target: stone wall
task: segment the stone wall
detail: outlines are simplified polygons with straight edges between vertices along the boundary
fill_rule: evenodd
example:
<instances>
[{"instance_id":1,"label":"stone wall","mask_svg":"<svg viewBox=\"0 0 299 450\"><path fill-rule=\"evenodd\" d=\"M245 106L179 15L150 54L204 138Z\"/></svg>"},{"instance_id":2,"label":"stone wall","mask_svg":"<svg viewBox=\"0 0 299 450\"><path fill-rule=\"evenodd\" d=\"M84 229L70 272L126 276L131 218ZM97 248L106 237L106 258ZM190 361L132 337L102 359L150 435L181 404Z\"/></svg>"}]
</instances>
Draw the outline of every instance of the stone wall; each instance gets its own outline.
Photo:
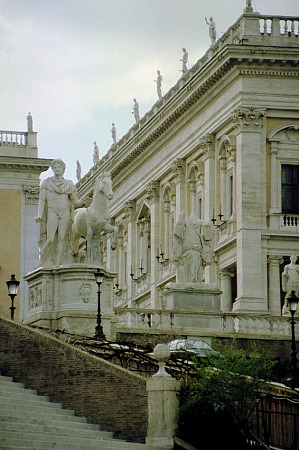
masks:
<instances>
[{"instance_id":1,"label":"stone wall","mask_svg":"<svg viewBox=\"0 0 299 450\"><path fill-rule=\"evenodd\" d=\"M99 423L102 429L115 432L114 436L134 442L145 442L148 417L148 398L146 390L146 380L142 377L77 349L54 338L46 336L39 332L0 317L0 368L2 375L14 376L15 381L23 382L26 386L37 390L39 394L48 395L52 401L59 402L66 408L74 409L77 415L86 416L91 423Z\"/></svg>"}]
</instances>

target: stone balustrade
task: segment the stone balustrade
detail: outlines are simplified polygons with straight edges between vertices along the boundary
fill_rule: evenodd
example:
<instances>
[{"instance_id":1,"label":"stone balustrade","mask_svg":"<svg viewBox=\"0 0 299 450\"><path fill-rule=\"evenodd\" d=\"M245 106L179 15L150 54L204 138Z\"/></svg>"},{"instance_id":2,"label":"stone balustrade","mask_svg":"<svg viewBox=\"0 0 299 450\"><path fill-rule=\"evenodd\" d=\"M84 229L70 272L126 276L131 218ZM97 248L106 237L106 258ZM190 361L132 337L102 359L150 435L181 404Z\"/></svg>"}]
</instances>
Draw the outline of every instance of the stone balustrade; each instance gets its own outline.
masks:
<instances>
[{"instance_id":1,"label":"stone balustrade","mask_svg":"<svg viewBox=\"0 0 299 450\"><path fill-rule=\"evenodd\" d=\"M0 130L0 145L11 146L26 146L27 144L27 134L26 132L14 131L8 131Z\"/></svg>"},{"instance_id":2,"label":"stone balustrade","mask_svg":"<svg viewBox=\"0 0 299 450\"><path fill-rule=\"evenodd\" d=\"M182 333L193 334L200 329L205 329L205 332L213 333L215 336L224 332L229 333L237 333L240 335L270 336L275 335L286 337L290 336L290 329L288 317L276 317L270 316L260 317L230 313L206 313L191 311L178 311L151 309L122 308L114 308L117 320L117 329L126 329L151 330L156 332L165 330L180 329Z\"/></svg>"},{"instance_id":3,"label":"stone balustrade","mask_svg":"<svg viewBox=\"0 0 299 450\"><path fill-rule=\"evenodd\" d=\"M267 16L262 16L259 18L260 26L260 31L261 35L270 35L278 37L283 35L291 37L298 37L298 26L299 20L296 18L285 16L275 16L271 17Z\"/></svg>"}]
</instances>

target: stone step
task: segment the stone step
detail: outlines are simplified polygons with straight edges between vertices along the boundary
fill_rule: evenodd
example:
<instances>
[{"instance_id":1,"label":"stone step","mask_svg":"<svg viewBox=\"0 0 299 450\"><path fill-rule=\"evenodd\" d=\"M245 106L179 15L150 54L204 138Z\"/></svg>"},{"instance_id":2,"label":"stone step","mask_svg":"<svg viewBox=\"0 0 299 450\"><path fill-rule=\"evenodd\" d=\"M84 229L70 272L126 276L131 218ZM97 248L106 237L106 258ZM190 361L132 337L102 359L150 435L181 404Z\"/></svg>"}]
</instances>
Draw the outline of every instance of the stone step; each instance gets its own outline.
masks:
<instances>
[{"instance_id":1,"label":"stone step","mask_svg":"<svg viewBox=\"0 0 299 450\"><path fill-rule=\"evenodd\" d=\"M27 395L25 391L24 393L17 396L12 395L10 398L9 395L3 396L0 392L0 409L2 404L4 405L8 403L12 406L17 407L21 406L21 403L24 401L28 407L45 408L53 409L58 410L63 410L61 403L52 402L36 395L32 397L32 394ZM72 411L71 409L66 411Z\"/></svg>"},{"instance_id":2,"label":"stone step","mask_svg":"<svg viewBox=\"0 0 299 450\"><path fill-rule=\"evenodd\" d=\"M41 414L45 412L49 412L53 411L53 413L57 412L61 412L65 415L70 415L74 414L74 410L63 409L61 404L57 403L47 402L41 401L37 399L33 400L27 398L16 400L13 397L11 400L8 398L0 398L0 411L7 408L13 410L28 411L28 408L32 409L36 412L40 412Z\"/></svg>"},{"instance_id":3,"label":"stone step","mask_svg":"<svg viewBox=\"0 0 299 450\"><path fill-rule=\"evenodd\" d=\"M18 441L10 440L5 440L1 445L1 450L20 450L24 449L37 450L52 450L50 449L59 450L157 450L157 447L155 448L147 446L144 444L136 444L128 442L116 442L103 440L101 441L97 441L97 443L92 445L86 444L82 445L82 444L73 443L69 444L65 443L61 445L60 443L50 443L43 441L31 441L33 440L26 441L22 440Z\"/></svg>"},{"instance_id":4,"label":"stone step","mask_svg":"<svg viewBox=\"0 0 299 450\"><path fill-rule=\"evenodd\" d=\"M38 432L45 433L51 433L55 435L74 436L74 428L68 426L68 424L63 424L66 426L59 425L59 423L55 424L45 423L43 424L39 422L34 424L26 422L21 423L19 422L6 421L2 419L0 427L1 431L16 432L23 432L38 433ZM91 428L81 428L81 423L79 428L77 423L76 434L82 437L88 437L102 439L113 439L113 433L106 431L102 431Z\"/></svg>"},{"instance_id":5,"label":"stone step","mask_svg":"<svg viewBox=\"0 0 299 450\"><path fill-rule=\"evenodd\" d=\"M14 400L18 400L21 398L23 398L41 401L41 402L46 401L50 401L50 397L43 395L37 395L36 391L19 388L15 389L1 388L0 386L0 398L11 398Z\"/></svg>"},{"instance_id":6,"label":"stone step","mask_svg":"<svg viewBox=\"0 0 299 450\"><path fill-rule=\"evenodd\" d=\"M56 427L57 426L61 426L61 417L59 414L55 420L53 417L49 420L49 416L45 416L45 418L39 417L32 417L28 416L24 417L23 415L15 415L5 416L0 414L0 420L1 424L4 423L17 423L21 425L24 424L30 424L34 425L39 424L42 426L47 425ZM78 429L79 427L84 430L85 429L97 430L97 431L101 430L100 425L88 423L86 417L72 416L68 416L67 419L64 416L63 421L65 425L68 429Z\"/></svg>"},{"instance_id":7,"label":"stone step","mask_svg":"<svg viewBox=\"0 0 299 450\"><path fill-rule=\"evenodd\" d=\"M12 409L8 411L3 409L2 411L0 406L0 420L6 417L10 417L14 418L21 417L26 417L29 419L35 419L39 420L40 419L44 420L69 422L87 423L87 418L79 416L75 416L72 411L66 410L60 410L60 414L58 411L56 412L51 409L50 411L48 410L43 413L39 411L31 410L29 414L25 414L24 409ZM70 415L65 413L70 412Z\"/></svg>"},{"instance_id":8,"label":"stone step","mask_svg":"<svg viewBox=\"0 0 299 450\"><path fill-rule=\"evenodd\" d=\"M12 378L0 376L0 450L19 449L46 450L50 449L63 450L143 450L150 450L150 447L143 444L137 444L113 438L113 432L101 431L100 425L87 423L86 417L76 416L74 410L63 409L61 404L50 402L47 396L38 396L35 390L25 388L24 384L14 382Z\"/></svg>"}]
</instances>

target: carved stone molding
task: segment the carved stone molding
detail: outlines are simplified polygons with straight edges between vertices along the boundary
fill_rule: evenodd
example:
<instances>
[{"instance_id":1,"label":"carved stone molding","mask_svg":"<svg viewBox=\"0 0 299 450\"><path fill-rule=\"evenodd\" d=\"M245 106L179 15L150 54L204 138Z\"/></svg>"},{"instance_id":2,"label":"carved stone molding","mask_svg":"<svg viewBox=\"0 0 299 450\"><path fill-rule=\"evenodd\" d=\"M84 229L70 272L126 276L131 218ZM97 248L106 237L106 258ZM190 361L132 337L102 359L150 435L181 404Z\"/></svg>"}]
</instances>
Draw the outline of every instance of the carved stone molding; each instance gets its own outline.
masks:
<instances>
[{"instance_id":1,"label":"carved stone molding","mask_svg":"<svg viewBox=\"0 0 299 450\"><path fill-rule=\"evenodd\" d=\"M179 158L178 158L174 160L174 161L171 165L171 170L174 175L180 178L185 174L186 164L184 160Z\"/></svg>"},{"instance_id":2,"label":"carved stone molding","mask_svg":"<svg viewBox=\"0 0 299 450\"><path fill-rule=\"evenodd\" d=\"M29 303L30 309L33 309L38 307L42 305L42 288L39 286L37 286L30 289L29 296Z\"/></svg>"},{"instance_id":3,"label":"carved stone molding","mask_svg":"<svg viewBox=\"0 0 299 450\"><path fill-rule=\"evenodd\" d=\"M155 181L153 181L146 186L146 198L150 200L151 201L156 201L159 199L160 193L159 186L159 182Z\"/></svg>"},{"instance_id":4,"label":"carved stone molding","mask_svg":"<svg viewBox=\"0 0 299 450\"><path fill-rule=\"evenodd\" d=\"M214 157L215 153L215 139L213 135L211 134L205 134L201 140L201 146L203 150L204 154L206 158L210 157Z\"/></svg>"},{"instance_id":5,"label":"carved stone molding","mask_svg":"<svg viewBox=\"0 0 299 450\"><path fill-rule=\"evenodd\" d=\"M135 212L135 208L136 206L135 201L130 200L124 203L124 205L125 217L131 220L133 219L133 216Z\"/></svg>"},{"instance_id":6,"label":"carved stone molding","mask_svg":"<svg viewBox=\"0 0 299 450\"><path fill-rule=\"evenodd\" d=\"M90 283L82 283L82 284L79 289L79 295L82 300L84 303L88 303L90 300L92 296L92 287Z\"/></svg>"},{"instance_id":7,"label":"carved stone molding","mask_svg":"<svg viewBox=\"0 0 299 450\"><path fill-rule=\"evenodd\" d=\"M226 277L233 278L235 275L235 271L234 269L224 268L219 270L219 274L220 278L228 278Z\"/></svg>"},{"instance_id":8,"label":"carved stone molding","mask_svg":"<svg viewBox=\"0 0 299 450\"><path fill-rule=\"evenodd\" d=\"M280 265L284 262L284 260L282 256L273 255L269 255L267 259L268 264L271 265L279 266Z\"/></svg>"},{"instance_id":9,"label":"carved stone molding","mask_svg":"<svg viewBox=\"0 0 299 450\"><path fill-rule=\"evenodd\" d=\"M37 204L39 199L39 193L40 189L39 186L23 186L23 190L25 197L26 203L31 204Z\"/></svg>"},{"instance_id":10,"label":"carved stone molding","mask_svg":"<svg viewBox=\"0 0 299 450\"><path fill-rule=\"evenodd\" d=\"M253 107L248 108L240 108L235 110L232 116L234 126L242 130L247 129L259 129L263 127L264 123L265 113L265 109L256 109Z\"/></svg>"}]
</instances>

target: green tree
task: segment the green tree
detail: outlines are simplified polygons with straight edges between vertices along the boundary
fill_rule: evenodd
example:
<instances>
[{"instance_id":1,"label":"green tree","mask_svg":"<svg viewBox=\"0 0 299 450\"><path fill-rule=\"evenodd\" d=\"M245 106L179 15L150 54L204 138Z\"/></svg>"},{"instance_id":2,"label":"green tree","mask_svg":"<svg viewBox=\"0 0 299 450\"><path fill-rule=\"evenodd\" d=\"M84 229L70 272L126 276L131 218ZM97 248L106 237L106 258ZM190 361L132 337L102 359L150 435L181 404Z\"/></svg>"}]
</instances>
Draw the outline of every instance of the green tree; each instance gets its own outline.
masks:
<instances>
[{"instance_id":1,"label":"green tree","mask_svg":"<svg viewBox=\"0 0 299 450\"><path fill-rule=\"evenodd\" d=\"M204 437L211 446L211 438L215 446L224 442L230 445L230 450L245 448L241 446L242 436L239 430L245 430L249 428L249 418L255 406L260 398L267 389L267 381L271 380L271 376L276 363L271 359L271 355L265 351L258 349L254 344L248 353L243 349L238 348L237 341L233 341L229 344L213 344L214 351L206 352L206 358L194 359L195 373L191 375L187 375L183 383L182 390L179 423L180 435L191 443L203 445Z\"/></svg>"}]
</instances>

